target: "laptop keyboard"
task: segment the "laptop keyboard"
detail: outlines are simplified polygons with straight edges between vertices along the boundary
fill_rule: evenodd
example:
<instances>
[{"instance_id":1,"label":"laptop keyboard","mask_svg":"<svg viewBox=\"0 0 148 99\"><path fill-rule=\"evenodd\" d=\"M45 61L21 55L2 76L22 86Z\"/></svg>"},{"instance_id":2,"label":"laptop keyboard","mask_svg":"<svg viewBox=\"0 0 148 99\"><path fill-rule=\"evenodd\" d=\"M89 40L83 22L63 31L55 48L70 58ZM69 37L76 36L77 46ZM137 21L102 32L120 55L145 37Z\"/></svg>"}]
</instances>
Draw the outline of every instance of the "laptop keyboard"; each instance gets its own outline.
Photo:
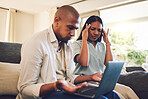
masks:
<instances>
[{"instance_id":1,"label":"laptop keyboard","mask_svg":"<svg viewBox=\"0 0 148 99\"><path fill-rule=\"evenodd\" d=\"M88 84L88 86L83 88L80 92L77 93L76 91L75 95L77 95L82 96L90 98L94 98L95 96L100 83L99 82L95 82L91 81L86 83Z\"/></svg>"},{"instance_id":2,"label":"laptop keyboard","mask_svg":"<svg viewBox=\"0 0 148 99\"><path fill-rule=\"evenodd\" d=\"M96 94L97 88L97 86L98 88L100 83L98 82L90 81L86 84L88 84L88 86L83 88L79 93L81 94L92 95Z\"/></svg>"},{"instance_id":3,"label":"laptop keyboard","mask_svg":"<svg viewBox=\"0 0 148 99\"><path fill-rule=\"evenodd\" d=\"M98 87L89 86L84 88L83 88L80 93L81 94L89 95L93 95L96 94L97 88Z\"/></svg>"}]
</instances>

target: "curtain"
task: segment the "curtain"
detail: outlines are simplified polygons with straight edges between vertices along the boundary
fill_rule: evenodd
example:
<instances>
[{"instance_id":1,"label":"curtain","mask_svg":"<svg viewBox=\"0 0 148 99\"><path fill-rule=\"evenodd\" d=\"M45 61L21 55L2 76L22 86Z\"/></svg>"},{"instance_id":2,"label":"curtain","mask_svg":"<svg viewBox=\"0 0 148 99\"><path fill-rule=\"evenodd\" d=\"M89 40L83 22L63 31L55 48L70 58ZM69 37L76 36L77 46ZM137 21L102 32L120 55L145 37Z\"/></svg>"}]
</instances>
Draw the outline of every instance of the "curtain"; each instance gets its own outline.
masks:
<instances>
[{"instance_id":1,"label":"curtain","mask_svg":"<svg viewBox=\"0 0 148 99\"><path fill-rule=\"evenodd\" d=\"M11 8L10 8L8 12L7 21L6 26L6 30L5 41L10 42L15 42L15 22L16 24L15 20L16 14L16 10Z\"/></svg>"},{"instance_id":2,"label":"curtain","mask_svg":"<svg viewBox=\"0 0 148 99\"><path fill-rule=\"evenodd\" d=\"M6 26L7 14L8 10L2 9L0 7L0 41L5 41L5 38Z\"/></svg>"}]
</instances>

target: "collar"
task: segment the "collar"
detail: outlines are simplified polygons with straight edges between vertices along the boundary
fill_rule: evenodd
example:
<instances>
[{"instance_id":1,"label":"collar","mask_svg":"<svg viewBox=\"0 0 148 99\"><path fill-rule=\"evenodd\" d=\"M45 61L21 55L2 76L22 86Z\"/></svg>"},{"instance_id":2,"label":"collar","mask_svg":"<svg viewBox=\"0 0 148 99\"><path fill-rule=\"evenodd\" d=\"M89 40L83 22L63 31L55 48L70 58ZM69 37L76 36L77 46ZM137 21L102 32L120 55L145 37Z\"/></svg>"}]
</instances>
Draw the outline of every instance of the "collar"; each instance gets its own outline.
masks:
<instances>
[{"instance_id":1,"label":"collar","mask_svg":"<svg viewBox=\"0 0 148 99\"><path fill-rule=\"evenodd\" d=\"M101 44L101 42L97 42L96 45L97 46ZM91 43L88 41L87 40L88 44L93 44Z\"/></svg>"},{"instance_id":2,"label":"collar","mask_svg":"<svg viewBox=\"0 0 148 99\"><path fill-rule=\"evenodd\" d=\"M53 30L52 24L49 28L48 33L49 31L49 39L51 43L53 42L57 42L58 44L58 41Z\"/></svg>"},{"instance_id":3,"label":"collar","mask_svg":"<svg viewBox=\"0 0 148 99\"><path fill-rule=\"evenodd\" d=\"M58 41L53 30L53 26L51 25L48 30L49 34L49 39L51 43L57 43L58 45ZM68 42L63 45L67 44L65 45L69 46L72 45L69 43L71 43L70 39Z\"/></svg>"}]
</instances>

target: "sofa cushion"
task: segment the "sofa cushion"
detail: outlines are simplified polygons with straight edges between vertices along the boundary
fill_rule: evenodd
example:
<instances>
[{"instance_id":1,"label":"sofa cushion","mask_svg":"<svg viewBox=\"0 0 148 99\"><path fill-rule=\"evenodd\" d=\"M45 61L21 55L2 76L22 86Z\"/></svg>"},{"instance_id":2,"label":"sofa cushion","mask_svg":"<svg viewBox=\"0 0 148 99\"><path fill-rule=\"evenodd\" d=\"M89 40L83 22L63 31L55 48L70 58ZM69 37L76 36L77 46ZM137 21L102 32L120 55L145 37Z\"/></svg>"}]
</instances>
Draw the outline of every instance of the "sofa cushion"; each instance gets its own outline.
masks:
<instances>
[{"instance_id":1,"label":"sofa cushion","mask_svg":"<svg viewBox=\"0 0 148 99\"><path fill-rule=\"evenodd\" d=\"M4 42L0 42L0 62L16 63L20 63L21 57L20 53L21 54L20 52L22 44L18 43L12 43Z\"/></svg>"},{"instance_id":2,"label":"sofa cushion","mask_svg":"<svg viewBox=\"0 0 148 99\"><path fill-rule=\"evenodd\" d=\"M10 63L6 63L0 62L0 95L17 95L18 92L17 87L18 78L19 76L20 68L19 64Z\"/></svg>"},{"instance_id":3,"label":"sofa cushion","mask_svg":"<svg viewBox=\"0 0 148 99\"><path fill-rule=\"evenodd\" d=\"M118 82L119 83L126 85L132 88L136 93L139 97L141 99L147 99L148 95L148 84L147 86L148 82L148 72L144 71L132 71L134 72L122 73L120 76Z\"/></svg>"}]
</instances>

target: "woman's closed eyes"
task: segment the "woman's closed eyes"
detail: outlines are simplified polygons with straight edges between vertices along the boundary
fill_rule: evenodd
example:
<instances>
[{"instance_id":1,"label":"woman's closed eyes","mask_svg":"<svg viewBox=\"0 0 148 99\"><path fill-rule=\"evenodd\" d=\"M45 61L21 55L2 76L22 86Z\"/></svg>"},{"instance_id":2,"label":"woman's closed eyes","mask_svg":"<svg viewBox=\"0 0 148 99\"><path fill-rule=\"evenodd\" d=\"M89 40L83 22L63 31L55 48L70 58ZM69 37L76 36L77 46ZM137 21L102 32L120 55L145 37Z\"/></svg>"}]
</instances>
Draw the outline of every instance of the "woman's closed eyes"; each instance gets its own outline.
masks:
<instances>
[{"instance_id":1,"label":"woman's closed eyes","mask_svg":"<svg viewBox=\"0 0 148 99\"><path fill-rule=\"evenodd\" d=\"M97 30L96 29L95 27L92 27L91 30L93 31ZM99 32L103 31L101 30L103 29L97 29L98 33Z\"/></svg>"}]
</instances>

